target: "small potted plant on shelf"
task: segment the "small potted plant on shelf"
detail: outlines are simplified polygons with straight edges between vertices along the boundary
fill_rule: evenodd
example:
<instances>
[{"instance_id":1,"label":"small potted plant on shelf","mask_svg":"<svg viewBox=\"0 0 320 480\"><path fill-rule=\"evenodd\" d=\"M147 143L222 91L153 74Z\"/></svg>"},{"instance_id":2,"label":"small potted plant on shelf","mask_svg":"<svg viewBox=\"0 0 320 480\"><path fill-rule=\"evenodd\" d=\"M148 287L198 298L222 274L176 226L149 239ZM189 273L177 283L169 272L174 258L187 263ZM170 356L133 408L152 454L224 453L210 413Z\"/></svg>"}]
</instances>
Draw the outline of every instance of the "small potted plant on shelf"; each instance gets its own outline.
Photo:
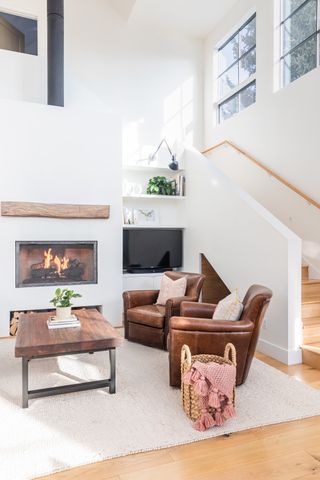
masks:
<instances>
[{"instance_id":1,"label":"small potted plant on shelf","mask_svg":"<svg viewBox=\"0 0 320 480\"><path fill-rule=\"evenodd\" d=\"M176 191L175 190L175 183L163 176L156 176L151 178L150 178L148 183L147 190L147 194L154 195L175 195Z\"/></svg>"},{"instance_id":2,"label":"small potted plant on shelf","mask_svg":"<svg viewBox=\"0 0 320 480\"><path fill-rule=\"evenodd\" d=\"M53 303L56 308L56 319L62 320L67 319L71 317L71 309L72 305L71 300L73 298L78 298L82 296L73 290L66 288L62 289L58 287L55 291L55 297L49 302Z\"/></svg>"}]
</instances>

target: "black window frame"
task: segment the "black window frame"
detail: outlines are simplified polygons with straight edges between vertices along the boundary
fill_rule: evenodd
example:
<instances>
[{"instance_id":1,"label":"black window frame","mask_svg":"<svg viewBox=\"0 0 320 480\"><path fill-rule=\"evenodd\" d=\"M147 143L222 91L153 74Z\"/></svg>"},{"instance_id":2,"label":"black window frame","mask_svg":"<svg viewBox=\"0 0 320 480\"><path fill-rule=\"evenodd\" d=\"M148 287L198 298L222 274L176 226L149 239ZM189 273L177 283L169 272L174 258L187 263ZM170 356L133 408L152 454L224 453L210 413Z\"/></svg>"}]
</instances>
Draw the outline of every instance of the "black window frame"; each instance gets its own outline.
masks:
<instances>
[{"instance_id":1,"label":"black window frame","mask_svg":"<svg viewBox=\"0 0 320 480\"><path fill-rule=\"evenodd\" d=\"M256 71L252 74L243 82L239 83L240 65L241 60L252 51L256 50L256 37L255 42L253 46L240 55L240 42L238 42L238 56L236 60L232 62L229 66L219 73L216 78L217 82L218 97L217 104L217 114L218 124L221 124L221 107L227 102L238 96L240 99L240 95L243 90L254 83L256 87ZM220 80L222 76L226 74L233 66L238 65L238 84L226 95L220 97ZM219 55L221 51L226 46L249 24L258 17L255 11L230 37L221 44L217 50L218 58L218 64L219 62ZM237 113L240 112L239 108ZM219 64L218 67L219 70Z\"/></svg>"},{"instance_id":2,"label":"black window frame","mask_svg":"<svg viewBox=\"0 0 320 480\"><path fill-rule=\"evenodd\" d=\"M241 88L218 104L218 121L220 125L222 123L221 116L221 108L224 104L237 97L238 97L238 111L234 113L234 116L235 115L241 112L240 107L239 103L240 101L240 97L241 93L249 87L253 85L256 87L256 79L254 79L247 83ZM256 95L256 89L255 91L255 95ZM256 101L256 97L255 96L255 101ZM233 115L230 117L231 119Z\"/></svg>"},{"instance_id":3,"label":"black window frame","mask_svg":"<svg viewBox=\"0 0 320 480\"><path fill-rule=\"evenodd\" d=\"M285 60L287 56L292 54L292 53L303 45L312 38L316 38L316 56L317 62L316 66L309 71L311 71L320 66L320 0L316 0L316 31L308 36L292 48L285 53L283 53L283 31L285 24L288 20L294 16L303 8L308 4L314 3L314 0L305 0L295 9L288 15L284 19L284 1L280 0L280 60L281 84L281 88L285 87L291 83L305 75L308 71L296 79L290 81L289 83L285 84L284 79L284 70Z\"/></svg>"}]
</instances>

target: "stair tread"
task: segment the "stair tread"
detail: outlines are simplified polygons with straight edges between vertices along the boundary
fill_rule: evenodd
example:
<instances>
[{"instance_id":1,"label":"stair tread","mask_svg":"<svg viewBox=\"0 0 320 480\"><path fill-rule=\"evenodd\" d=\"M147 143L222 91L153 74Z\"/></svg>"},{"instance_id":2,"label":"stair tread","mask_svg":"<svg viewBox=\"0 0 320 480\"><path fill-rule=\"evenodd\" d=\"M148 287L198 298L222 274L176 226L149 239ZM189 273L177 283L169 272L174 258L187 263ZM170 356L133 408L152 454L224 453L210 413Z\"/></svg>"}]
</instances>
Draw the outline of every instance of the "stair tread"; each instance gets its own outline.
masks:
<instances>
[{"instance_id":1,"label":"stair tread","mask_svg":"<svg viewBox=\"0 0 320 480\"><path fill-rule=\"evenodd\" d=\"M301 345L301 347L304 351L305 350L311 351L320 355L320 344L319 342L315 342L317 343L305 344Z\"/></svg>"},{"instance_id":2,"label":"stair tread","mask_svg":"<svg viewBox=\"0 0 320 480\"><path fill-rule=\"evenodd\" d=\"M320 304L320 299L318 300L302 300L302 305L307 304Z\"/></svg>"},{"instance_id":3,"label":"stair tread","mask_svg":"<svg viewBox=\"0 0 320 480\"><path fill-rule=\"evenodd\" d=\"M303 319L303 324L306 320L307 324L308 325L314 325L318 323L319 323L320 326L320 316L315 316L313 317L308 317Z\"/></svg>"},{"instance_id":4,"label":"stair tread","mask_svg":"<svg viewBox=\"0 0 320 480\"><path fill-rule=\"evenodd\" d=\"M302 285L306 285L319 284L320 286L320 279L309 279L307 280L302 280Z\"/></svg>"},{"instance_id":5,"label":"stair tread","mask_svg":"<svg viewBox=\"0 0 320 480\"><path fill-rule=\"evenodd\" d=\"M303 328L314 328L318 327L319 329L319 333L320 331L320 320L319 320L312 322L308 322L307 320L306 324L303 320Z\"/></svg>"}]
</instances>

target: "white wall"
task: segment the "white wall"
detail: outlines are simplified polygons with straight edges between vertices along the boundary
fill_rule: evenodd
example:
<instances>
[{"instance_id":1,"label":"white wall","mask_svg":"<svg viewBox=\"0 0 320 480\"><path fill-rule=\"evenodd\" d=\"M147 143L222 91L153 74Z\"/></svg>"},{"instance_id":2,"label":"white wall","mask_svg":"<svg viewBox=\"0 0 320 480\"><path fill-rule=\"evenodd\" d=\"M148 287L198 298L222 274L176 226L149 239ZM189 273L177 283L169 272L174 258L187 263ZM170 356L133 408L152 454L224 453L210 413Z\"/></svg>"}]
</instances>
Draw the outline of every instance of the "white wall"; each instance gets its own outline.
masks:
<instances>
[{"instance_id":1,"label":"white wall","mask_svg":"<svg viewBox=\"0 0 320 480\"><path fill-rule=\"evenodd\" d=\"M194 151L189 151L186 156L187 167L189 178L186 202L187 228L185 234L185 268L190 271L199 271L200 256L203 252L230 290L239 289L240 296L243 297L250 285L257 283L267 286L273 291L273 297L266 315L265 327L261 332L259 350L285 363L297 363L301 360L299 346L301 342L301 316L300 312L301 282L301 242L299 238L251 197L237 186L215 167L211 161Z\"/></svg>"},{"instance_id":2,"label":"white wall","mask_svg":"<svg viewBox=\"0 0 320 480\"><path fill-rule=\"evenodd\" d=\"M0 300L0 336L8 336L9 326L9 311L16 310L48 308L54 287L15 288L15 240L40 240L44 241L57 240L98 240L98 285L79 286L75 287L83 296L76 304L81 305L102 305L106 317L115 325L121 325L122 259L121 185L121 135L120 120L115 116L102 113L90 113L22 102L0 101L1 156L2 164L0 180L1 200L67 203L111 204L111 215L109 220L66 220L43 218L0 217L0 283L1 287Z\"/></svg>"},{"instance_id":3,"label":"white wall","mask_svg":"<svg viewBox=\"0 0 320 480\"><path fill-rule=\"evenodd\" d=\"M159 30L135 24L130 18L127 23L103 0L92 0L89 9L86 0L70 0L66 2L65 21L66 43L66 104L73 106L84 104L98 108L108 108L122 116L124 129L124 155L131 155L146 145L153 145L159 143L162 133L166 133L171 142L193 132L195 145L202 145L202 72L203 62L201 41L192 39L170 30Z\"/></svg>"},{"instance_id":4,"label":"white wall","mask_svg":"<svg viewBox=\"0 0 320 480\"><path fill-rule=\"evenodd\" d=\"M320 201L318 181L320 174L318 130L318 114L320 107L320 69L315 69L283 89L278 90L278 39L276 35L276 26L279 20L277 16L277 6L280 0L269 1L259 0L239 0L231 12L226 16L217 29L208 36L205 43L205 143L207 147L226 139L233 141L315 200ZM213 70L212 59L213 51L217 44L237 27L255 8L257 15L257 103L219 126L215 125L214 97L212 85L217 73ZM211 157L219 167L252 195L304 240L315 243L310 259L320 266L320 256L313 258L320 250L319 210L309 205L303 200L243 158L229 150L223 151L219 150Z\"/></svg>"},{"instance_id":5,"label":"white wall","mask_svg":"<svg viewBox=\"0 0 320 480\"><path fill-rule=\"evenodd\" d=\"M65 5L65 103L66 107L85 108L116 113L123 118L124 144L124 156L140 155L145 145L157 145L164 133L170 142L184 139L198 146L202 145L202 79L203 57L202 42L183 35L172 30L160 30L126 21L104 0L66 0ZM0 82L0 98L7 98L46 103L46 2L42 0L0 0L0 8L14 12L26 13L39 18L39 58L0 50L1 77Z\"/></svg>"},{"instance_id":6,"label":"white wall","mask_svg":"<svg viewBox=\"0 0 320 480\"><path fill-rule=\"evenodd\" d=\"M0 89L0 99L26 100L31 102L46 103L46 47L46 35L47 30L46 25L47 21L46 10L46 1L40 0L0 0L0 11L24 16L38 20L38 56L28 55L0 49L0 64L1 68Z\"/></svg>"},{"instance_id":7,"label":"white wall","mask_svg":"<svg viewBox=\"0 0 320 480\"><path fill-rule=\"evenodd\" d=\"M309 257L318 256L320 261L320 252L314 250L314 243L320 245L320 230L318 227L320 220L320 211L286 186L252 163L244 156L239 154L230 147L223 147L207 155L211 162L236 183L248 192L271 212L280 220L304 240L304 253Z\"/></svg>"}]
</instances>

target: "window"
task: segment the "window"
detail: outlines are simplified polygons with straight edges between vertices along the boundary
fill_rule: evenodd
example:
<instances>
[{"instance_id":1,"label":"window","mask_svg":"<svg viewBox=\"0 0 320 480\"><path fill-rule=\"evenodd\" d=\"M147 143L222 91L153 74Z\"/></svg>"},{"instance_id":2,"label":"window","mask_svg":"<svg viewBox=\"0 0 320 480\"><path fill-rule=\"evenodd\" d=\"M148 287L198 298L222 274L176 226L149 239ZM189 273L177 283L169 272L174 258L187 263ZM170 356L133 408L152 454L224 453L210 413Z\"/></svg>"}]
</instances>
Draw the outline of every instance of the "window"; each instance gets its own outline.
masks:
<instances>
[{"instance_id":1,"label":"window","mask_svg":"<svg viewBox=\"0 0 320 480\"><path fill-rule=\"evenodd\" d=\"M20 16L0 12L0 48L7 50L34 55L38 55L37 22L38 21L31 19Z\"/></svg>"},{"instance_id":2,"label":"window","mask_svg":"<svg viewBox=\"0 0 320 480\"><path fill-rule=\"evenodd\" d=\"M219 73L218 80L218 118L220 123L254 103L256 98L256 83L255 79L256 67L256 15L254 15L234 34L218 49L218 69Z\"/></svg>"},{"instance_id":3,"label":"window","mask_svg":"<svg viewBox=\"0 0 320 480\"><path fill-rule=\"evenodd\" d=\"M282 86L285 86L307 73L319 65L319 33L320 29L319 22L319 0L281 0L281 58Z\"/></svg>"}]
</instances>

